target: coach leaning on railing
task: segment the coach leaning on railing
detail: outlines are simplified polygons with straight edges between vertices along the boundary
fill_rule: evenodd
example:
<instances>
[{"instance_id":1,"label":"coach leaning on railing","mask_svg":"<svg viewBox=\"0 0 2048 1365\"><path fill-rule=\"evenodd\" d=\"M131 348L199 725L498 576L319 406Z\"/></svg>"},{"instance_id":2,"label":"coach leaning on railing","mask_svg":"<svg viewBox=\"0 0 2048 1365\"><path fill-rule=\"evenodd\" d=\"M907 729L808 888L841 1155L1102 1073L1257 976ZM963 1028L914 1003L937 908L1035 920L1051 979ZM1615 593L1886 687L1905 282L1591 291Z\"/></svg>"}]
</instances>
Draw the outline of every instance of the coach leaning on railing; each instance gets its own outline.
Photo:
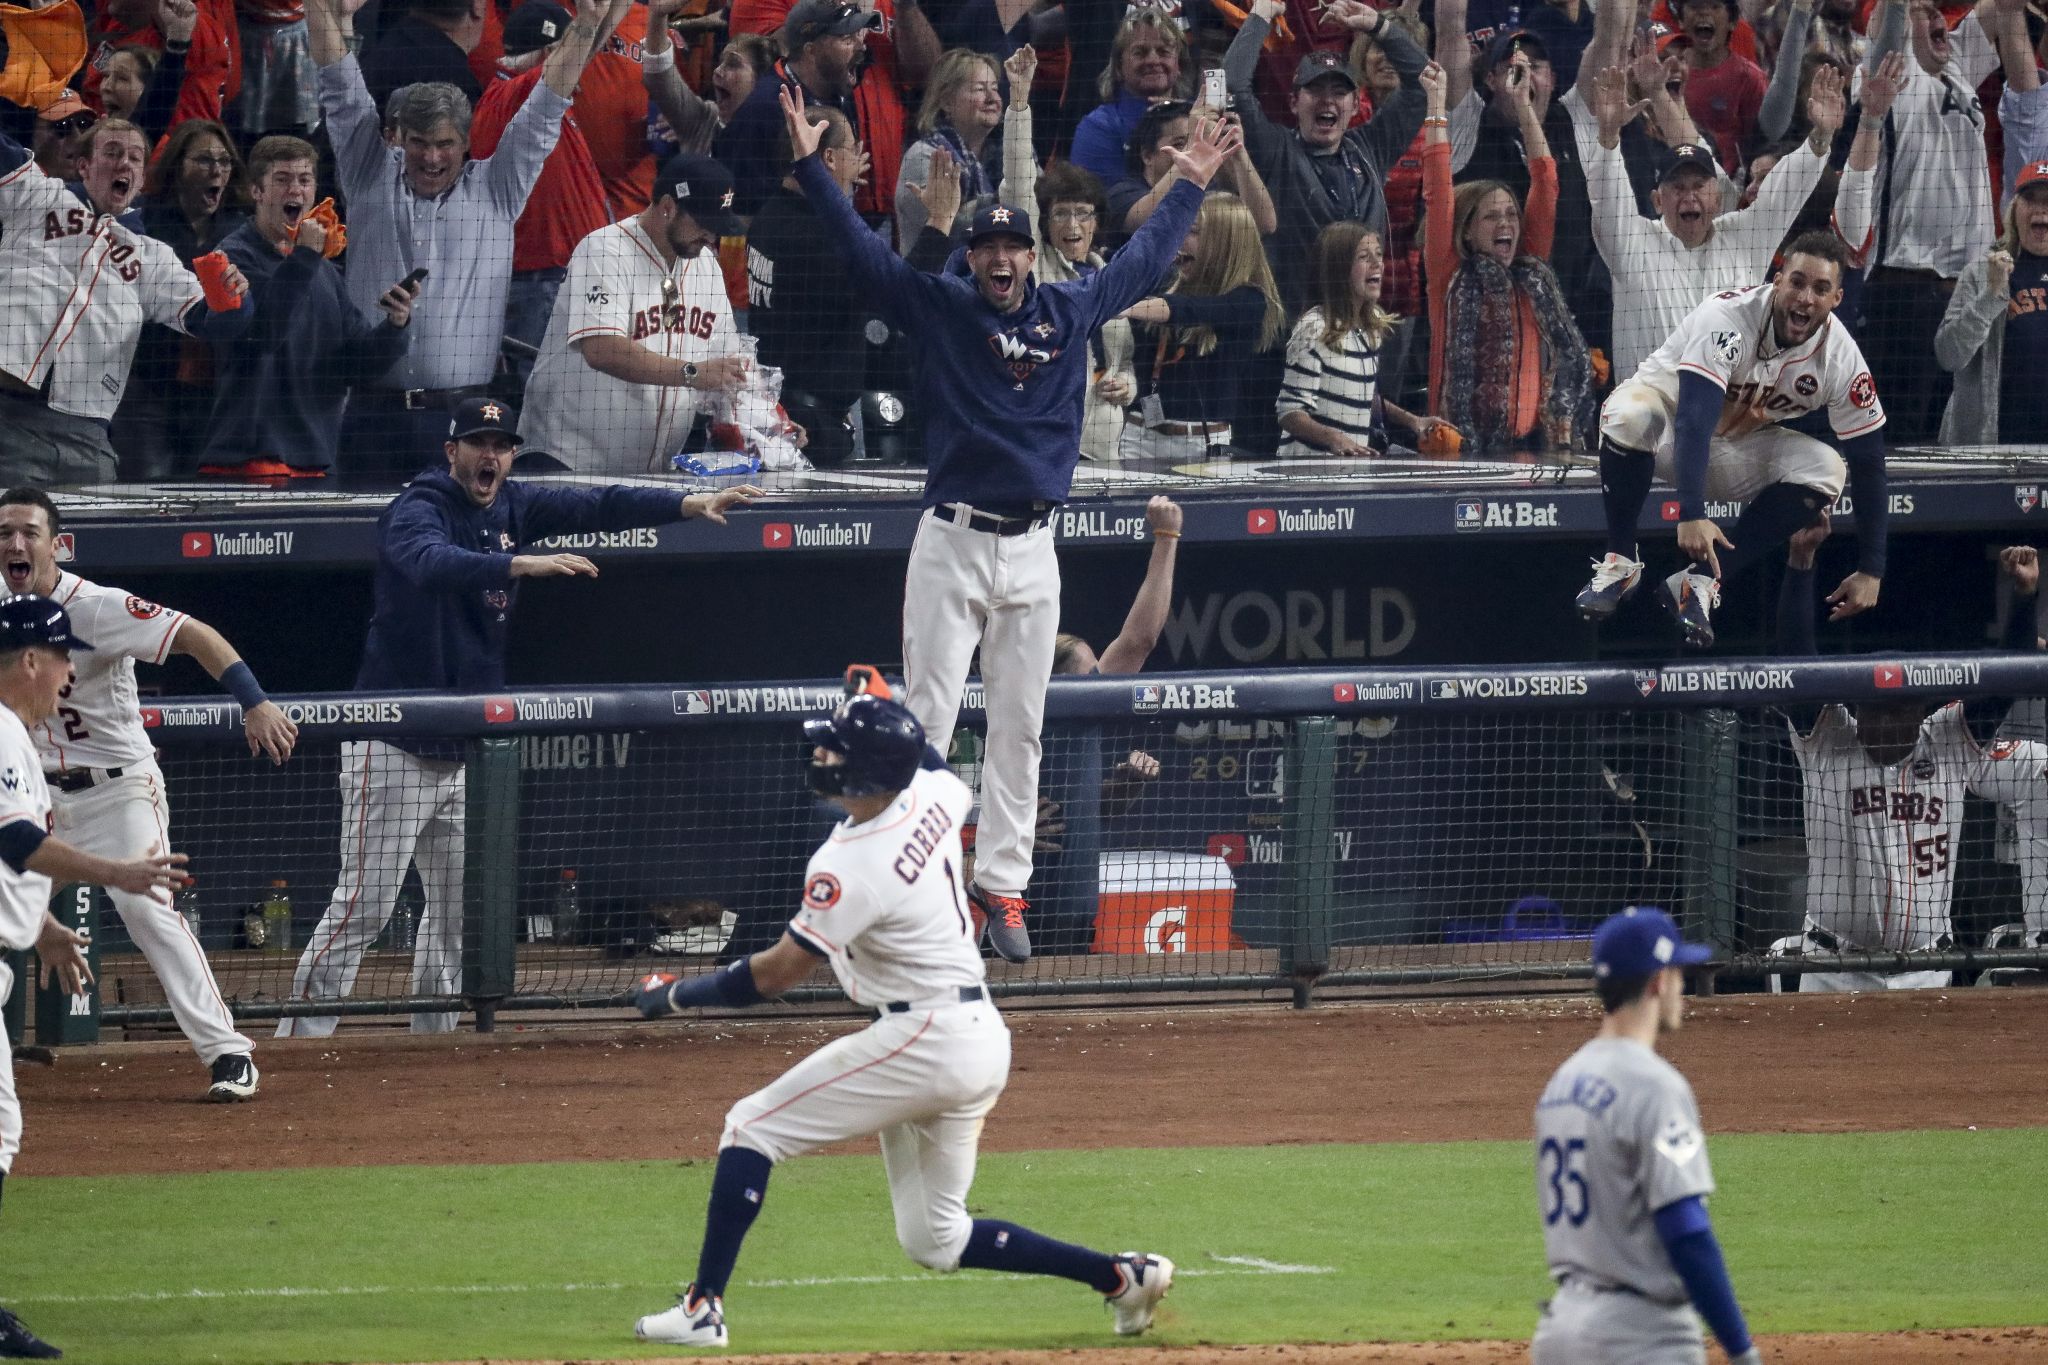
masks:
<instances>
[{"instance_id":1,"label":"coach leaning on railing","mask_svg":"<svg viewBox=\"0 0 2048 1365\"><path fill-rule=\"evenodd\" d=\"M390 504L380 520L373 615L356 681L356 689L495 691L504 687L508 625L520 577L597 576L598 568L581 554L516 554L521 545L556 535L622 530L702 517L722 524L725 510L760 495L751 485L683 496L663 489L552 487L509 482L505 476L518 447L516 410L479 397L458 405L444 448L449 468L420 475ZM389 919L409 862L417 862L426 901L415 940L412 985L415 995L459 995L466 792L460 740L348 741L341 751L341 873L328 908L306 943L293 979L292 999L336 999L349 993L364 952ZM283 1019L278 1036L331 1036L338 1022L334 1015ZM415 1032L452 1031L454 1013L414 1014Z\"/></svg>"}]
</instances>

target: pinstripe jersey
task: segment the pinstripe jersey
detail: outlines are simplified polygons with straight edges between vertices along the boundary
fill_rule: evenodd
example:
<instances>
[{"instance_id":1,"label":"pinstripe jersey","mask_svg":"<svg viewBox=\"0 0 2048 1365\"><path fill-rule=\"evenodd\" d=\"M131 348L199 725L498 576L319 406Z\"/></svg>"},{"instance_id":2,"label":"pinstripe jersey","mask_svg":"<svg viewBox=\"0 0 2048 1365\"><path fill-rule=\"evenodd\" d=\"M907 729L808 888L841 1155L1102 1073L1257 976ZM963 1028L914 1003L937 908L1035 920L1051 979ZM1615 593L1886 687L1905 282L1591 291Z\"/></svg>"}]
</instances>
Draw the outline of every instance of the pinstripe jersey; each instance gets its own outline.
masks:
<instances>
[{"instance_id":1,"label":"pinstripe jersey","mask_svg":"<svg viewBox=\"0 0 2048 1365\"><path fill-rule=\"evenodd\" d=\"M160 665L168 655L177 634L188 616L115 588L95 584L61 570L50 596L68 611L79 637L94 647L71 655L75 679L62 695L57 713L33 731L46 769L126 766L149 761L155 754L140 715L134 665L137 660Z\"/></svg>"}]
</instances>

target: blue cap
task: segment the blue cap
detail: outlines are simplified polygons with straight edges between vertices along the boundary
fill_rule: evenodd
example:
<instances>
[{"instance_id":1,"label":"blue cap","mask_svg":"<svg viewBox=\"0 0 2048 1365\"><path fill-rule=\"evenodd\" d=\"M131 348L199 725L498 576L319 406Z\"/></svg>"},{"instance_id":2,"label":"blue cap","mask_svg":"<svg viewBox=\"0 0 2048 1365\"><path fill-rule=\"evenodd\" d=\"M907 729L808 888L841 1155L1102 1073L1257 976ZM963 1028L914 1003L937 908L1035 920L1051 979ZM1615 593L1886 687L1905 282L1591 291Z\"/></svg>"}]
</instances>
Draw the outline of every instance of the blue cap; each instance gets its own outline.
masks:
<instances>
[{"instance_id":1,"label":"blue cap","mask_svg":"<svg viewBox=\"0 0 2048 1365\"><path fill-rule=\"evenodd\" d=\"M1675 922L1664 911L1649 907L1629 907L1605 920L1595 931L1591 949L1596 979L1635 979L1651 977L1664 968L1695 966L1711 961L1714 949L1706 945L1684 943Z\"/></svg>"},{"instance_id":2,"label":"blue cap","mask_svg":"<svg viewBox=\"0 0 2048 1365\"><path fill-rule=\"evenodd\" d=\"M457 440L481 434L496 434L506 436L516 444L523 442L517 431L519 414L516 408L502 400L491 397L473 397L460 402L452 413L449 432L450 439Z\"/></svg>"},{"instance_id":3,"label":"blue cap","mask_svg":"<svg viewBox=\"0 0 2048 1365\"><path fill-rule=\"evenodd\" d=\"M994 236L1010 236L1032 245L1031 219L1023 209L997 202L991 202L977 211L973 218L967 241L970 246L982 239Z\"/></svg>"},{"instance_id":4,"label":"blue cap","mask_svg":"<svg viewBox=\"0 0 2048 1365\"><path fill-rule=\"evenodd\" d=\"M94 647L73 634L71 619L62 606L49 598L25 593L0 603L0 653L35 646L71 650L90 650Z\"/></svg>"}]
</instances>

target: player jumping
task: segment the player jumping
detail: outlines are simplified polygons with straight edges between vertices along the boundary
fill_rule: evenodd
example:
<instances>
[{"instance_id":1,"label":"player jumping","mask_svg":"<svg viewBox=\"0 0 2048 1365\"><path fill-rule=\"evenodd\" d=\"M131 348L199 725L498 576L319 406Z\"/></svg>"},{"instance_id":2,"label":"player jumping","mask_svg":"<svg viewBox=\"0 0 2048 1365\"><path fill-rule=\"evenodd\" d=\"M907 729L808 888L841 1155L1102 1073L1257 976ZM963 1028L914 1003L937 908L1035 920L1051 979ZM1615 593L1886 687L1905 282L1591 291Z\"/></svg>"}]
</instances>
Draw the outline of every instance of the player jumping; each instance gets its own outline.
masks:
<instances>
[{"instance_id":1,"label":"player jumping","mask_svg":"<svg viewBox=\"0 0 2048 1365\"><path fill-rule=\"evenodd\" d=\"M1761 1365L1728 1277L1704 1200L1714 1189L1697 1104L1686 1079L1656 1052L1658 1039L1682 1024L1684 970L1710 960L1711 948L1683 942L1671 917L1658 910L1632 907L1602 922L1591 944L1596 987L1605 1014L1599 1032L1555 1072L1535 1109L1536 1183L1548 1268L1559 1289L1543 1311L1532 1345L1532 1365L1705 1365L1701 1318L1711 1327L1733 1365Z\"/></svg>"},{"instance_id":2,"label":"player jumping","mask_svg":"<svg viewBox=\"0 0 2048 1365\"><path fill-rule=\"evenodd\" d=\"M1658 597L1680 622L1687 646L1710 648L1721 579L1773 552L1842 492L1846 464L1859 520L1859 566L1829 596L1833 619L1844 619L1875 606L1884 569L1888 506L1881 432L1885 419L1868 366L1855 340L1831 316L1851 257L1832 232L1809 232L1792 242L1775 283L1722 292L1703 302L1603 405L1599 461L1608 528L1607 552L1576 602L1586 620L1605 621L1637 586L1645 566L1636 557L1636 526L1654 477L1677 487L1678 545L1691 562L1663 581ZM1840 456L1824 442L1780 425L1823 407L1843 448ZM1707 499L1743 501L1732 542L1707 514Z\"/></svg>"},{"instance_id":3,"label":"player jumping","mask_svg":"<svg viewBox=\"0 0 2048 1365\"><path fill-rule=\"evenodd\" d=\"M849 1138L879 1135L899 1242L917 1264L944 1272L965 1268L1056 1276L1087 1284L1107 1297L1119 1335L1142 1333L1173 1282L1172 1261L1138 1253L1112 1255L1057 1241L1009 1222L969 1216L966 1204L982 1126L1008 1080L1010 1032L984 989L985 974L961 881L960 829L972 799L905 707L874 690L848 698L830 717L805 721L811 789L848 814L810 861L797 915L776 945L719 971L686 980L658 973L643 980L636 1003L650 1019L699 1006L737 1007L761 1003L799 985L824 958L853 1002L876 1011L873 1025L816 1051L765 1088L739 1101L726 1116L695 1279L672 1307L635 1323L640 1340L719 1348L729 1342L721 1299L776 1162Z\"/></svg>"}]
</instances>

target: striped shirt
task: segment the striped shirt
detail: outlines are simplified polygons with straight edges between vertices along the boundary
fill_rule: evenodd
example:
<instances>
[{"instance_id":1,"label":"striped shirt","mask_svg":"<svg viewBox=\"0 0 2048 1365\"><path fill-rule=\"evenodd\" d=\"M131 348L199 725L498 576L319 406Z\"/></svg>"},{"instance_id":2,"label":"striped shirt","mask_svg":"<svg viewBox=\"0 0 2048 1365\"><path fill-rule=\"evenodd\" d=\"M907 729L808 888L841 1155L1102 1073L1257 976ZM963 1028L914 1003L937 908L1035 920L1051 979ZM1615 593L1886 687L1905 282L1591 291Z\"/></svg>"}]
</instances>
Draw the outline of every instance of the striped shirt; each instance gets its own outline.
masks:
<instances>
[{"instance_id":1,"label":"striped shirt","mask_svg":"<svg viewBox=\"0 0 2048 1365\"><path fill-rule=\"evenodd\" d=\"M1287 344L1284 379L1276 401L1277 414L1306 413L1319 423L1364 444L1379 424L1377 382L1379 350L1362 328L1353 328L1333 347L1323 341L1324 315L1320 307L1312 307L1299 319ZM1317 456L1329 453L1289 436L1283 443L1279 454L1289 457Z\"/></svg>"}]
</instances>

